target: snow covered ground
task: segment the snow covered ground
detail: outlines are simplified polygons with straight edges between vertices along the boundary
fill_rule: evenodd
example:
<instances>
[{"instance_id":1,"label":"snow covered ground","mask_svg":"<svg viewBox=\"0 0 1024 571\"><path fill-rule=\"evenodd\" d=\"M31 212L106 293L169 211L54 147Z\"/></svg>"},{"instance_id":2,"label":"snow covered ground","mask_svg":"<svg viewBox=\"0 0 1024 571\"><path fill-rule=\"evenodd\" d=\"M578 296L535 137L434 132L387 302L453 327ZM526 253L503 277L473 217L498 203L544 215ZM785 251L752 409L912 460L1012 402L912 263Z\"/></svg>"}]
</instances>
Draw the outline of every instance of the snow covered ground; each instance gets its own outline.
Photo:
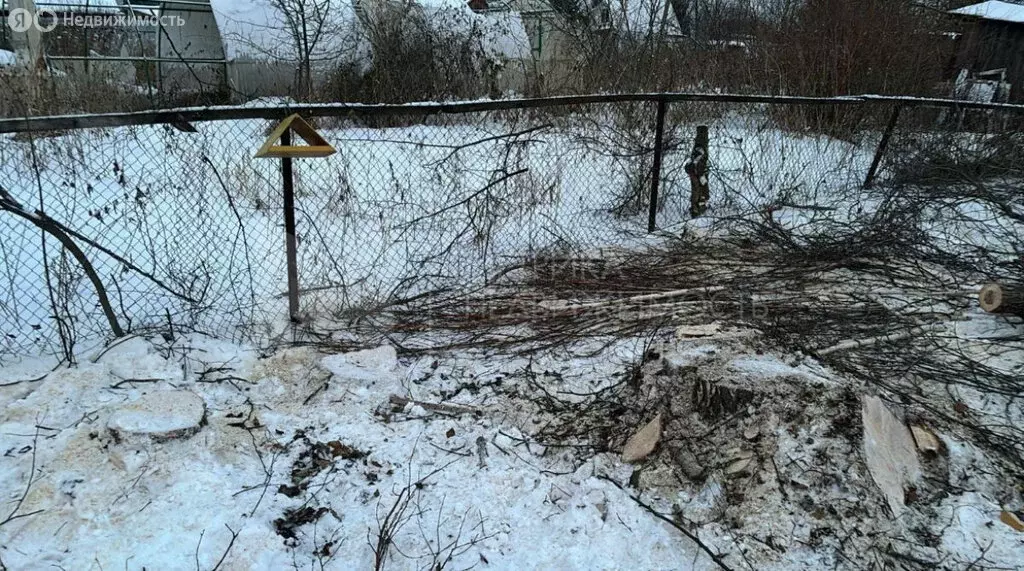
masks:
<instances>
[{"instance_id":1,"label":"snow covered ground","mask_svg":"<svg viewBox=\"0 0 1024 571\"><path fill-rule=\"evenodd\" d=\"M20 513L43 512L8 523L2 529L0 557L10 569L35 569L55 565L67 568L193 569L214 567L231 540L231 529L239 535L222 569L278 569L330 560L329 569L373 568L373 543L382 519L406 485L424 479L386 568L421 569L431 562L431 551L457 541L452 569L474 565L496 568L666 568L696 555L668 528L655 522L611 484L594 478L592 472L622 473L614 458L598 458L583 468L568 471L557 455L547 459L520 443L522 419L489 391L456 399L477 413L456 415L435 414L415 405L381 415L391 394L407 394L430 401L464 382L494 383L523 364L465 357L397 363L383 351L369 367L344 356L321 356L309 349L288 349L264 360L246 348L195 336L172 345L135 339L106 352L96 363L56 373L40 384L5 389L2 423L2 498L20 495L33 462L37 473ZM113 411L140 396L176 388L198 392L207 404L206 425L193 438L159 443L126 444L113 441L106 427ZM295 459L314 443L334 443L352 447L365 456L348 460L328 455L303 484L309 487L293 499L278 490L293 483ZM288 511L307 506L328 510L287 540L275 530L275 521ZM197 371L226 366L244 380L196 383ZM615 364L577 361L572 369L600 377L615 373ZM122 378L164 379L109 387ZM191 370L184 379L180 364ZM316 391L329 378L328 388Z\"/></svg>"},{"instance_id":2,"label":"snow covered ground","mask_svg":"<svg viewBox=\"0 0 1024 571\"><path fill-rule=\"evenodd\" d=\"M325 355L309 347L285 348L264 356L252 348L193 334L175 340L135 338L93 352L79 367L54 370L43 380L0 388L0 519L0 568L11 569L437 569L716 569L718 564L677 529L651 514L636 499L688 529L733 569L860 568L841 555L843 543L884 551L887 538L930 537L952 570L983 556L988 568L1022 568L1024 535L999 520L1010 485L976 446L941 433L950 493L893 521L865 466L859 436L858 389L805 357L753 350L749 331L725 328L708 337L665 340L643 371L651 383L694 367L711 377L722 374L758 396L738 425L715 429L690 445L701 476L677 476L656 459L627 466L617 452L536 440L535 433L560 420L538 404L546 396L572 401L618 383L641 357L643 340L622 340L595 356L561 350L528 357L466 351L397 357L392 347ZM201 398L206 414L194 431L171 433L193 413L177 404L182 390ZM172 398L169 410L140 413L134 402ZM755 460L735 474L728 454ZM391 547L379 551L382 526ZM17 379L5 368L0 385ZM376 568L375 551L388 555ZM126 413L134 420L126 437Z\"/></svg>"}]
</instances>

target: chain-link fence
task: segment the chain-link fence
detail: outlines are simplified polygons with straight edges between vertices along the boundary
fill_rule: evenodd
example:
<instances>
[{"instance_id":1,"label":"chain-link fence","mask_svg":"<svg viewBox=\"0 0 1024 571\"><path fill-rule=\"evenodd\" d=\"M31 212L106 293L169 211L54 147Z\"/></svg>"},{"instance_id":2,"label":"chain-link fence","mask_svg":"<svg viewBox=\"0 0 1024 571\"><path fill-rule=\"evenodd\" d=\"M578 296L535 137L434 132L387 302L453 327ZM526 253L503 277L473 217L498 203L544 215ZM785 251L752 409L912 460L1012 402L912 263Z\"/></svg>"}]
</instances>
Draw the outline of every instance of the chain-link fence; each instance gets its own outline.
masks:
<instances>
[{"instance_id":1,"label":"chain-link fence","mask_svg":"<svg viewBox=\"0 0 1024 571\"><path fill-rule=\"evenodd\" d=\"M192 109L126 114L0 120L5 140L0 150L0 280L0 358L44 352L69 358L83 342L101 339L116 331L197 330L237 339L258 340L286 328L289 319L281 160L252 157L276 124L292 112L304 116L338 152L330 157L294 161L295 208L300 317L339 316L354 308L371 308L431 290L483 284L501 268L525 257L644 243L650 226L675 230L692 217L691 188L706 183L711 199L691 226L697 229L726 214L753 213L800 204L826 207L840 195L861 191L869 177L883 181L895 176L888 157L933 133L988 133L1016 129L1021 108L906 99L860 98L819 99L669 94L642 94L399 106L298 106ZM700 126L709 127L706 150L696 137Z\"/></svg>"}]
</instances>

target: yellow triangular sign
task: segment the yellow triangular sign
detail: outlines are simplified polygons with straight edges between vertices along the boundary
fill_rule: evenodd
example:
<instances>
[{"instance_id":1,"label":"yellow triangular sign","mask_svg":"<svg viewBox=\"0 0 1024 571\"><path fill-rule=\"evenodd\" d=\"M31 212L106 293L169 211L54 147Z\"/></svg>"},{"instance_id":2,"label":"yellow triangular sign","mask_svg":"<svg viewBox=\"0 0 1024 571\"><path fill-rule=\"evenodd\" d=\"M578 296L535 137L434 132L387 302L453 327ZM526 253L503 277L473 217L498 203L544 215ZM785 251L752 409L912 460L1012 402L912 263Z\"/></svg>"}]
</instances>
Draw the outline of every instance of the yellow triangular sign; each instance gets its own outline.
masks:
<instances>
[{"instance_id":1,"label":"yellow triangular sign","mask_svg":"<svg viewBox=\"0 0 1024 571\"><path fill-rule=\"evenodd\" d=\"M335 150L313 127L297 114L293 114L282 121L271 133L266 141L256 154L254 158L300 158L325 157L334 154ZM279 144L281 137L288 130L300 137L309 145L296 146L292 145L283 146Z\"/></svg>"}]
</instances>

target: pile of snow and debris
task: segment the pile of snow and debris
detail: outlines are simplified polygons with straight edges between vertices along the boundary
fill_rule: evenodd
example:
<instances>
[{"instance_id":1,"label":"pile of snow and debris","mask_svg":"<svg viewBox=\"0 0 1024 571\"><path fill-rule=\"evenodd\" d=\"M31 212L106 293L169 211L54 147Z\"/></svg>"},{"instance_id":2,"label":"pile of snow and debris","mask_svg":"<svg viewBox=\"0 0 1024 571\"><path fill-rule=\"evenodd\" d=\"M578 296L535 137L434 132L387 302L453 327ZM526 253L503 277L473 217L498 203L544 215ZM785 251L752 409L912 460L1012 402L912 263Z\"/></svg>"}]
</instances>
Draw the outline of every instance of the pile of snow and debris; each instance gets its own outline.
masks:
<instances>
[{"instance_id":1,"label":"pile of snow and debris","mask_svg":"<svg viewBox=\"0 0 1024 571\"><path fill-rule=\"evenodd\" d=\"M752 351L745 331L731 331L715 339L672 343L662 350L648 350L647 363L627 382L595 399L584 399L561 419L571 430L555 421L545 431L573 437L569 441L581 446L593 437L608 437L607 450L623 450L622 458L636 463L629 482L653 498L652 504L704 538L731 538L733 568L788 568L796 552L808 568L835 567L867 568L879 560L926 561L956 569L984 558L988 565L1014 567L1024 563L1019 553L1024 536L999 520L1017 517L1012 510L1022 508L1021 491L1008 470L953 434L938 434L927 418L903 418L899 406L881 401L868 387L842 382L813 362L790 356L784 359ZM609 414L608 401L623 405L618 414ZM973 512L970 518L957 517L964 508Z\"/></svg>"},{"instance_id":2,"label":"pile of snow and debris","mask_svg":"<svg viewBox=\"0 0 1024 571\"><path fill-rule=\"evenodd\" d=\"M817 569L826 566L859 568L878 558L941 562L953 568L975 560L1007 568L1019 566L1023 534L1012 526L1021 496L999 465L973 445L937 430L925 419L899 419L899 407L878 401L809 360L765 353L747 331L721 328L704 337L675 339L645 349L644 341L617 341L600 351L503 356L468 350L399 355L392 346L326 356L309 347L288 348L269 354L196 335L174 340L132 338L32 383L1 378L0 457L0 568L273 569L297 566L332 569L553 568ZM918 472L886 471L908 459L885 454L894 427L913 433ZM903 485L903 498L887 498L876 481Z\"/></svg>"}]
</instances>

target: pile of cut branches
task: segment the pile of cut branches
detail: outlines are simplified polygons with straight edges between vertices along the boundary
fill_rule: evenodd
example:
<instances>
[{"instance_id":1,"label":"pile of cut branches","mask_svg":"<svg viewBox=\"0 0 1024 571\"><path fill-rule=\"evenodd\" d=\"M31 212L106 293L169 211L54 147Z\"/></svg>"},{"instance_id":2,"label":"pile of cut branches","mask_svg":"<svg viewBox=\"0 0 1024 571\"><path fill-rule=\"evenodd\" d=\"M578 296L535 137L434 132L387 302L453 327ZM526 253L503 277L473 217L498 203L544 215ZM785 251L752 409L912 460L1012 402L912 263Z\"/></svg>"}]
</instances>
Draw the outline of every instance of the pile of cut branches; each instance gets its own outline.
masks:
<instances>
[{"instance_id":1,"label":"pile of cut branches","mask_svg":"<svg viewBox=\"0 0 1024 571\"><path fill-rule=\"evenodd\" d=\"M599 257L538 258L507 273L503 283L468 295L426 298L414 307L398 312L400 330L408 332L442 329L458 333L455 346L483 346L532 350L594 337L632 337L656 328L717 322L758 328L787 347L814 354L844 341L886 337L947 321L967 304L970 293L940 267L876 257L823 258L809 254L801 257L778 247L705 240L679 241L643 252L627 252Z\"/></svg>"},{"instance_id":2,"label":"pile of cut branches","mask_svg":"<svg viewBox=\"0 0 1024 571\"><path fill-rule=\"evenodd\" d=\"M853 380L867 382L910 410L995 451L1014 464L1024 467L1024 431L1007 415L974 409L964 403L969 394L1005 399L1007 408L1024 395L1024 383L1015 372L993 367L980 358L996 345L1020 341L966 338L957 331L976 295L977 286L942 264L897 255L889 249L868 250L853 248L843 257L830 240L827 253L810 244L699 239L675 241L646 251L618 253L599 257L542 257L508 271L501 283L467 295L424 297L413 307L396 312L396 331L414 337L421 332L447 331L443 348L485 348L521 354L596 340L613 341L697 326L743 328L760 332L758 345L812 358Z\"/></svg>"}]
</instances>

